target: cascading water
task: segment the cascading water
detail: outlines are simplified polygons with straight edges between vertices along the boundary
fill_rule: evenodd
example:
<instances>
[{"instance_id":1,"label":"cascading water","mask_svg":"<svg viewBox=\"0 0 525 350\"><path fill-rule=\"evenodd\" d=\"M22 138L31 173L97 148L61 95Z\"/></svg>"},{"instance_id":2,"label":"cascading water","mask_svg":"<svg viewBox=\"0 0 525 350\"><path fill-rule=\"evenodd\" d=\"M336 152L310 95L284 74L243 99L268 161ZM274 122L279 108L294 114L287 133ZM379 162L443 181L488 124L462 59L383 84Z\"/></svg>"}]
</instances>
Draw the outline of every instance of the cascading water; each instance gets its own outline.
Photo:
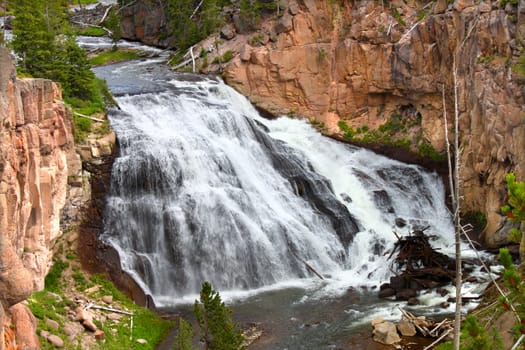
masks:
<instances>
[{"instance_id":1,"label":"cascading water","mask_svg":"<svg viewBox=\"0 0 525 350\"><path fill-rule=\"evenodd\" d=\"M274 121L263 120L246 99L219 81L178 75L155 85L147 74L141 77L145 81L117 98L121 110L111 112L111 123L119 138L121 153L114 164L111 191L106 210L104 239L118 250L123 267L159 305L172 305L182 296L199 292L202 281L208 280L219 290L251 289L312 276L307 265L330 277L327 286L376 285L391 275L383 253L395 239L392 230L396 219L403 218L412 227L431 226L432 233L444 237L443 249L451 238L452 226L444 201L443 188L437 176L423 171L418 167L407 165L325 138L303 121L282 118Z\"/></svg>"}]
</instances>

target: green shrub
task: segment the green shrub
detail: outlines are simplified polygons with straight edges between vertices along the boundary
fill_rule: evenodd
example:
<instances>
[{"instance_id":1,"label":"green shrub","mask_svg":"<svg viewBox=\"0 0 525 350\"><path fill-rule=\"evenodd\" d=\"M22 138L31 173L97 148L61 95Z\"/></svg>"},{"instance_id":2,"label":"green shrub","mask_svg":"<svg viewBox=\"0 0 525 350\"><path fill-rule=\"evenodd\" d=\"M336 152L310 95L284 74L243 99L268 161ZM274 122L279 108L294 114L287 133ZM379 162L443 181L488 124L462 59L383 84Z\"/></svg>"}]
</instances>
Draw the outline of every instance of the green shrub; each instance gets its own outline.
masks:
<instances>
[{"instance_id":1,"label":"green shrub","mask_svg":"<svg viewBox=\"0 0 525 350\"><path fill-rule=\"evenodd\" d=\"M59 260L55 260L55 261L49 272L45 278L45 286L46 290L54 292L58 292L60 289L60 280L62 272L69 267L69 263Z\"/></svg>"}]
</instances>

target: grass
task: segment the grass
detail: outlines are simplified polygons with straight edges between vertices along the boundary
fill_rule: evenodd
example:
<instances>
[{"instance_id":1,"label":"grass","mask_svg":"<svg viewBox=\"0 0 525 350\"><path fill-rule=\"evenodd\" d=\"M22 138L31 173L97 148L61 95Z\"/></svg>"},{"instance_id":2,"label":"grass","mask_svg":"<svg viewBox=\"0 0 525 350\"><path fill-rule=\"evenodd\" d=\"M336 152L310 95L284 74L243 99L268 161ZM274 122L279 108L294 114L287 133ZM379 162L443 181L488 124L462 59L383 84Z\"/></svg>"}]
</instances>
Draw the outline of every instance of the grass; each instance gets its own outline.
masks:
<instances>
[{"instance_id":1,"label":"grass","mask_svg":"<svg viewBox=\"0 0 525 350\"><path fill-rule=\"evenodd\" d=\"M78 5L80 1L80 4L85 5L98 3L98 0L69 0L69 3L72 5Z\"/></svg>"},{"instance_id":2,"label":"grass","mask_svg":"<svg viewBox=\"0 0 525 350\"><path fill-rule=\"evenodd\" d=\"M81 114L90 116L99 113L105 113L106 109L106 106L110 106L114 104L114 100L110 93L105 81L97 78L93 82L91 87L92 93L92 100L84 100L77 98L66 98L65 101L74 111ZM79 116L74 113L75 138L75 142L82 142L92 130L93 120ZM100 129L98 133L102 133L103 130L107 130L109 133L109 124L104 129Z\"/></svg>"},{"instance_id":3,"label":"grass","mask_svg":"<svg viewBox=\"0 0 525 350\"><path fill-rule=\"evenodd\" d=\"M104 29L96 27L85 27L79 30L78 29L77 35L89 36L96 37L100 37L105 36L108 34Z\"/></svg>"},{"instance_id":4,"label":"grass","mask_svg":"<svg viewBox=\"0 0 525 350\"><path fill-rule=\"evenodd\" d=\"M106 51L94 57L90 58L90 64L94 66L106 65L109 64L126 61L134 60L140 57L136 51L132 50L109 50L111 51Z\"/></svg>"},{"instance_id":5,"label":"grass","mask_svg":"<svg viewBox=\"0 0 525 350\"><path fill-rule=\"evenodd\" d=\"M234 54L235 53L231 50L227 50L223 55L219 57L215 57L215 58L212 62L212 64L224 63L228 62L233 58Z\"/></svg>"},{"instance_id":6,"label":"grass","mask_svg":"<svg viewBox=\"0 0 525 350\"><path fill-rule=\"evenodd\" d=\"M121 319L116 321L108 319L103 323L96 321L97 327L105 332L105 341L91 349L153 349L166 336L168 331L173 327L173 322L164 320L150 310L137 306L108 280L105 275L86 276L78 266L73 266L71 275L72 281L65 278L63 272L69 267L69 263L57 259L46 278L45 290L34 292L28 300L28 306L38 321L38 333L44 330L61 337L64 341L66 349L77 349L76 344L68 339L64 332L64 324L71 321L67 316L66 306L74 310L78 305L67 297L64 289L75 287L74 296L92 287L99 286L98 290L86 296L91 300L100 300L101 296L109 295L113 296L113 303L112 307L133 312L133 329L130 329L131 316L123 315ZM53 329L45 323L47 319L55 320L60 325L58 330ZM42 349L53 349L52 345L45 339L41 339ZM135 341L140 338L144 339L148 342L142 345ZM71 254L68 250L65 254ZM100 311L101 315L106 312Z\"/></svg>"}]
</instances>

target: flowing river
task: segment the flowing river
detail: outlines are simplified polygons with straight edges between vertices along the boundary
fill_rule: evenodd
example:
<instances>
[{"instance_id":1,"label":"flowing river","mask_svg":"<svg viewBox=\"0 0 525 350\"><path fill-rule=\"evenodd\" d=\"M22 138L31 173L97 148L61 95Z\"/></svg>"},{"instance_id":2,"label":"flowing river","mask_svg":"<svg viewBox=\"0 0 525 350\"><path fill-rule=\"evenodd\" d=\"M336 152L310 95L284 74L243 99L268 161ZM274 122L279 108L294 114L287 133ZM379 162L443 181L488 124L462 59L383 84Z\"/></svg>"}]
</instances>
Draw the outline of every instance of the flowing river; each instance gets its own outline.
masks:
<instances>
[{"instance_id":1,"label":"flowing river","mask_svg":"<svg viewBox=\"0 0 525 350\"><path fill-rule=\"evenodd\" d=\"M161 308L184 310L196 299L202 282L208 280L233 307L235 318L243 322L257 322L268 331L255 349L332 349L342 344L376 316L399 318L398 304L376 298L378 287L392 275L387 255L396 240L393 231L405 235L411 230L429 226L428 232L438 237L431 243L445 253L453 253L453 228L450 215L444 203L444 188L438 176L417 166L405 164L326 138L304 121L284 117L273 120L263 119L246 99L218 79L198 75L174 73L154 60L143 60L95 68L96 75L107 80L120 108L110 111L110 122L119 139L120 152L113 166L111 189L107 203L103 240L118 250L122 267ZM446 298L433 294L420 295L420 305L415 307L426 313L450 313L453 307L443 309L437 305ZM404 227L396 227L396 219L406 222ZM324 277L323 281L313 273L311 268Z\"/></svg>"}]
</instances>

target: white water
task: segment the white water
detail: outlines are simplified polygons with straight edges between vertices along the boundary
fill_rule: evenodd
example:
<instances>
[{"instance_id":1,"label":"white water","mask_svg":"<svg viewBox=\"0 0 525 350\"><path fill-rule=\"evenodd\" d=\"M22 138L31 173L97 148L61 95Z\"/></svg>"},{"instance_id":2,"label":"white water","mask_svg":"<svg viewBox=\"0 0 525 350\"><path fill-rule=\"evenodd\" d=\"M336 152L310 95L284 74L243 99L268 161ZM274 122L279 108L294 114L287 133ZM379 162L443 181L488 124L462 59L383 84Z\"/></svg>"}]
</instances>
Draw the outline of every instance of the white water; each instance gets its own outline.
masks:
<instances>
[{"instance_id":1,"label":"white water","mask_svg":"<svg viewBox=\"0 0 525 350\"><path fill-rule=\"evenodd\" d=\"M121 153L114 166L112 194L108 201L105 239L119 251L123 267L159 305L167 306L194 299L202 281L208 280L227 297L245 297L268 289L300 286L312 290L308 298L321 298L342 293L352 286L376 287L391 275L385 255L396 239L392 232L395 218L404 218L409 224L405 230L430 226L428 232L440 237L436 243L447 252L453 239L451 221L444 203L443 187L436 175L323 137L303 121L283 118L273 121L262 119L246 99L222 83L209 80L182 80L170 81L171 87L160 93L118 97L122 111L112 115L111 122L120 139ZM357 232L351 232L350 214L342 230L319 208L332 205L338 217L342 202L357 222ZM302 194L302 186L311 186L318 195L323 190L323 205L310 204ZM329 278L321 282L308 271L301 259ZM264 131L253 120L269 127L271 136L282 141L268 141ZM312 183L301 182L301 175L313 179ZM335 191L331 195L325 177ZM281 161L289 158L295 167ZM354 238L346 240L345 232Z\"/></svg>"}]
</instances>

